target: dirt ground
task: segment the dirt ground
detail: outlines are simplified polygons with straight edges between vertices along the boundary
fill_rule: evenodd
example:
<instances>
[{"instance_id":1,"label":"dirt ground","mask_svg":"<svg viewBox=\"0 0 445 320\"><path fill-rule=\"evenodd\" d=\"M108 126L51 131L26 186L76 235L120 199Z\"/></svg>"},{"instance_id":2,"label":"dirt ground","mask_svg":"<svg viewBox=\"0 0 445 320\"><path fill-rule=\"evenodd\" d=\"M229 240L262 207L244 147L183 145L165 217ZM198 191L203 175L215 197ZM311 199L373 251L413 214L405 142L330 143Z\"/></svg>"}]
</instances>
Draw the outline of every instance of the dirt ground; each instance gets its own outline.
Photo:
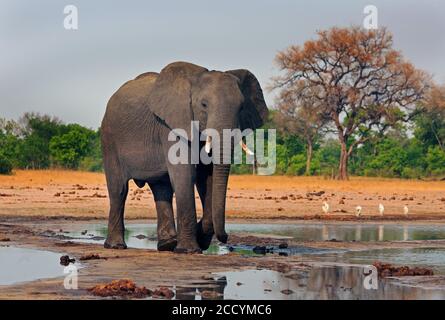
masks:
<instances>
[{"instance_id":1,"label":"dirt ground","mask_svg":"<svg viewBox=\"0 0 445 320\"><path fill-rule=\"evenodd\" d=\"M358 220L355 216L355 208L359 205L363 208L360 220L433 220L445 218L445 181L431 181L367 178L354 178L343 182L315 177L247 176L230 176L227 203L227 219L310 219L333 220ZM0 217L68 217L80 219L105 219L108 214L108 198L104 175L99 173L91 173L71 171L44 170L40 171L17 171L11 176L0 176ZM144 219L156 217L153 197L147 186L140 190L132 181L126 207L126 219ZM330 207L330 214L323 214L321 207L326 200ZM381 202L385 206L384 217L379 216L378 206ZM409 207L409 216L405 217L402 210L405 205ZM202 210L197 196L198 216Z\"/></svg>"}]
</instances>

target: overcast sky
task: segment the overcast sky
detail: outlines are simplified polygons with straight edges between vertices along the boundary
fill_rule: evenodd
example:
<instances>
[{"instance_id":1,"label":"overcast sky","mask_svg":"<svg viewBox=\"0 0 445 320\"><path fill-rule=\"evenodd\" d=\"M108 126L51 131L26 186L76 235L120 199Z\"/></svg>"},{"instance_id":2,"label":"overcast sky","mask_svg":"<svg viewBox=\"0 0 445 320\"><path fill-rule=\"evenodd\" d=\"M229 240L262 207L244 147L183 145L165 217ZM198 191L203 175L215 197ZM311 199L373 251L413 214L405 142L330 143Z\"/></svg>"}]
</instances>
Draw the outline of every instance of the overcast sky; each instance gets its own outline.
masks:
<instances>
[{"instance_id":1,"label":"overcast sky","mask_svg":"<svg viewBox=\"0 0 445 320\"><path fill-rule=\"evenodd\" d=\"M292 44L302 44L307 40L314 37L315 31L335 26L361 25L364 17L363 8L368 4L376 5L379 10L379 25L388 27L394 34L395 47L403 51L404 55L418 67L432 73L437 81L445 83L445 0L385 0L371 1L351 0L323 1L260 0L190 1L176 0L164 1L46 0L35 1L13 0L0 0L0 117L16 119L26 111L35 111L57 116L66 122L76 122L94 128L99 126L109 97L126 81L146 71L159 71L168 63L179 60L192 62L211 69L225 70L236 68L247 68L255 74L264 88L278 71L272 62L276 53ZM78 7L79 14L79 31L66 31L63 26L63 8L70 3ZM266 99L270 106L273 102L273 93L266 93Z\"/></svg>"}]
</instances>

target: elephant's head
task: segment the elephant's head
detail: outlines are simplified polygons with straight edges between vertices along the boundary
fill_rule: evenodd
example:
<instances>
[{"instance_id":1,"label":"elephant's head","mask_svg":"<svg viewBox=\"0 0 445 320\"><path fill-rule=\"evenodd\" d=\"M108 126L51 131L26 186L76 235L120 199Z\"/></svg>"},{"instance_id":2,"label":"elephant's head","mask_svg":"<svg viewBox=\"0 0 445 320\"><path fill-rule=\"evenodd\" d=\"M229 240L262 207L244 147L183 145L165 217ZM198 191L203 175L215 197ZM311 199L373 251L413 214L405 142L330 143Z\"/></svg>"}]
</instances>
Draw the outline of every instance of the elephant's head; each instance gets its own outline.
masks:
<instances>
[{"instance_id":1,"label":"elephant's head","mask_svg":"<svg viewBox=\"0 0 445 320\"><path fill-rule=\"evenodd\" d=\"M261 126L267 117L268 111L260 85L254 75L247 70L233 70L225 72L211 71L199 66L183 62L177 62L169 65L162 70L156 82L148 100L148 107L172 129L181 128L190 134L191 121L200 121L200 131L209 128L215 129L223 138L223 130L238 128L242 130L249 128L255 129ZM223 158L222 143L219 149L213 148L213 154L219 152L220 164L213 164L212 217L214 231L218 239L223 242L227 242L227 235L225 231L225 202L228 178L230 170L230 160Z\"/></svg>"}]
</instances>

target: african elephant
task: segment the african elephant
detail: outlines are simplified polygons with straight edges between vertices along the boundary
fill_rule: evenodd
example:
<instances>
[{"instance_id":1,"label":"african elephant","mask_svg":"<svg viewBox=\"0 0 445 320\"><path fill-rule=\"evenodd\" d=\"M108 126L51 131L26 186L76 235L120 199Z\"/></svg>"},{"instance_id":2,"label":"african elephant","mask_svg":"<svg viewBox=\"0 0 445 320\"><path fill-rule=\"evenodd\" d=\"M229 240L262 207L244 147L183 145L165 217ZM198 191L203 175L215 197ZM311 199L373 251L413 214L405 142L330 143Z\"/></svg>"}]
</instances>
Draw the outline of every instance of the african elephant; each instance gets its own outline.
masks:
<instances>
[{"instance_id":1,"label":"african elephant","mask_svg":"<svg viewBox=\"0 0 445 320\"><path fill-rule=\"evenodd\" d=\"M158 221L158 250L173 250L181 253L194 253L207 249L214 234L223 244L228 240L225 230L225 201L230 164L173 164L168 159L168 151L176 141L169 141L168 136L172 129L181 128L190 133L191 121L199 121L199 131L212 127L220 133L224 129L238 128L243 129L250 128L254 129L262 125L268 113L261 88L255 76L247 70L234 70L225 72L213 71L187 62L176 62L167 66L159 73L145 73L124 84L109 100L101 128L101 136L105 171L110 202L108 234L104 247L109 248L125 249L124 232L124 208L128 190L128 183L131 178L141 188L147 183L152 191L156 206ZM197 223L194 188L196 184L203 208L203 218ZM177 211L177 233L176 230L172 204L173 194L175 194ZM221 150L211 150L223 154Z\"/></svg>"}]
</instances>

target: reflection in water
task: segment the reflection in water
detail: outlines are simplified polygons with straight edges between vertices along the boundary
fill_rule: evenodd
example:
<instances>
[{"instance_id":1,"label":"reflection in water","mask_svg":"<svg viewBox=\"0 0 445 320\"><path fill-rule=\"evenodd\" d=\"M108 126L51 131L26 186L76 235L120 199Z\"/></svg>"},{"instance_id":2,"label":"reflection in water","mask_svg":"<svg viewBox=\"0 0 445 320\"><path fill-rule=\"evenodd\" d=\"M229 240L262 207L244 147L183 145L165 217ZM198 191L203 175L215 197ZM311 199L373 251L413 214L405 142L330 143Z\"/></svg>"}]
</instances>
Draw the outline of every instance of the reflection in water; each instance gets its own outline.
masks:
<instances>
[{"instance_id":1,"label":"reflection in water","mask_svg":"<svg viewBox=\"0 0 445 320\"><path fill-rule=\"evenodd\" d=\"M10 247L0 247L0 285L8 285L45 278L50 278L63 276L64 267L60 265L60 258L61 254L47 251Z\"/></svg>"},{"instance_id":2,"label":"reflection in water","mask_svg":"<svg viewBox=\"0 0 445 320\"><path fill-rule=\"evenodd\" d=\"M403 228L403 241L408 241L409 237L408 232L408 227L405 225Z\"/></svg>"},{"instance_id":3,"label":"reflection in water","mask_svg":"<svg viewBox=\"0 0 445 320\"><path fill-rule=\"evenodd\" d=\"M445 274L445 248L395 248L393 249L380 249L361 251L350 251L340 254L328 254L323 257L323 261L331 261L356 264L371 264L376 261L398 265L405 265L413 267L424 267L431 268L437 274Z\"/></svg>"},{"instance_id":4,"label":"reflection in water","mask_svg":"<svg viewBox=\"0 0 445 320\"><path fill-rule=\"evenodd\" d=\"M367 224L363 225L355 224L343 224L328 223L324 224L227 224L226 229L230 232L235 232L256 233L290 237L298 241L324 241L334 239L341 241L397 241L420 240L430 240L445 239L445 225L436 226L430 225L402 225L390 224L386 225L378 224ZM125 239L129 247L140 248L156 249L156 224L126 224ZM81 241L96 242L94 243L103 242L107 234L107 229L105 225L101 224L93 224L82 227L88 232L86 234L83 229L76 232L71 232L70 235ZM218 250L215 246L212 250Z\"/></svg>"},{"instance_id":5,"label":"reflection in water","mask_svg":"<svg viewBox=\"0 0 445 320\"><path fill-rule=\"evenodd\" d=\"M445 299L445 291L398 285L387 279L379 281L378 290L366 289L364 285L365 278L364 266L327 266L323 267L316 267L290 274L285 274L268 270L251 270L219 273L214 287L178 288L176 292L176 299L203 299L203 292L213 292L212 299L231 299L240 300L251 299L262 300L266 299L281 300L350 300L355 299L390 300Z\"/></svg>"},{"instance_id":6,"label":"reflection in water","mask_svg":"<svg viewBox=\"0 0 445 320\"><path fill-rule=\"evenodd\" d=\"M384 227L383 225L379 225L378 228L378 241L383 241L384 237Z\"/></svg>"},{"instance_id":7,"label":"reflection in water","mask_svg":"<svg viewBox=\"0 0 445 320\"><path fill-rule=\"evenodd\" d=\"M355 241L361 241L361 225L357 225L359 226L356 226L355 235Z\"/></svg>"}]
</instances>

